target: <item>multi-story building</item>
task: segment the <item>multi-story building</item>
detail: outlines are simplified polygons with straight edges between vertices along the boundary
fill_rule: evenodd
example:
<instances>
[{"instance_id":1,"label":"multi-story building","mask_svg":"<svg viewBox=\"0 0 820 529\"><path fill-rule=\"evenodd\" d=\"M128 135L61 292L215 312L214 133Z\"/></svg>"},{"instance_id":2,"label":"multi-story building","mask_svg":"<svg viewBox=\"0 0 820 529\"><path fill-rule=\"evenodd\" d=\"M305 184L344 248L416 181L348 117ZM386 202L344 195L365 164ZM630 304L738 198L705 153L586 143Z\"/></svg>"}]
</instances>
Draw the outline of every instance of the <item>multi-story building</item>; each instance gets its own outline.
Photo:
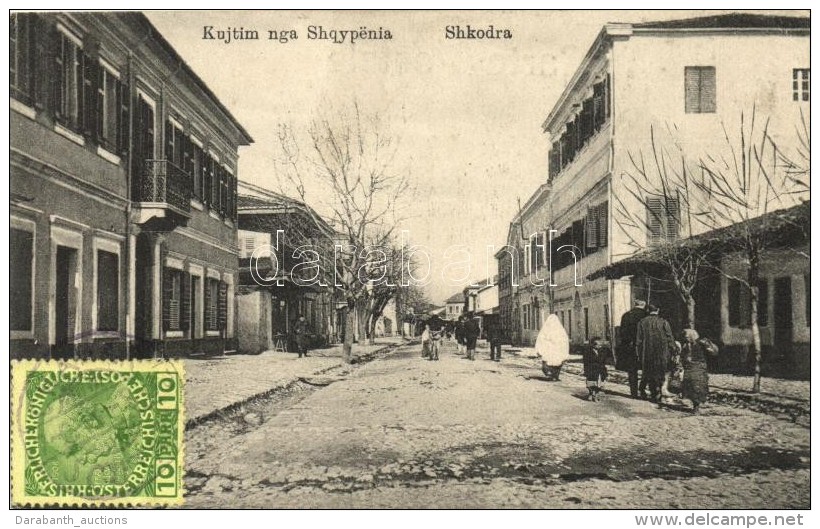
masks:
<instances>
[{"instance_id":1,"label":"multi-story building","mask_svg":"<svg viewBox=\"0 0 820 529\"><path fill-rule=\"evenodd\" d=\"M552 208L550 183L544 183L532 194L513 219L509 227L506 245L496 253L499 273L499 309L502 325L511 342L516 345L533 345L543 322L550 313L552 292L549 286L548 249L548 231L552 224Z\"/></svg>"},{"instance_id":2,"label":"multi-story building","mask_svg":"<svg viewBox=\"0 0 820 529\"><path fill-rule=\"evenodd\" d=\"M463 292L457 292L448 298L445 302L445 311L443 315L446 320L453 321L458 320L464 311L465 303L465 298Z\"/></svg>"},{"instance_id":3,"label":"multi-story building","mask_svg":"<svg viewBox=\"0 0 820 529\"><path fill-rule=\"evenodd\" d=\"M215 353L234 348L234 289L237 271L236 224L236 184L238 148L253 140L214 94L143 15L136 13L20 13L11 15L10 33L11 357L114 357Z\"/></svg>"},{"instance_id":4,"label":"multi-story building","mask_svg":"<svg viewBox=\"0 0 820 529\"><path fill-rule=\"evenodd\" d=\"M298 316L305 316L310 347L322 346L339 339L335 315L337 292L334 288L334 231L319 215L304 203L245 182L240 182L238 203L240 255L240 288L238 307L240 333L239 342L240 351L254 353L276 348L295 351L295 344L292 328ZM259 259L251 260L255 253Z\"/></svg>"},{"instance_id":5,"label":"multi-story building","mask_svg":"<svg viewBox=\"0 0 820 529\"><path fill-rule=\"evenodd\" d=\"M633 296L646 297L646 291L635 292L629 277L611 281L603 277L587 280L587 275L661 241L675 240L684 231L667 208L655 208L635 187L633 178L642 158L651 166L654 148L683 153L692 160L731 158L725 136L748 125L753 112L760 128L767 124L769 135L784 149L798 141L794 126L800 123L801 112L808 116L809 94L809 18L751 15L726 15L653 23L605 25L542 126L550 139L549 169L551 221L539 227L545 232L554 228L552 266L555 284L552 310L561 316L574 344L581 344L596 335L610 339L622 313L628 310ZM644 212L658 222L635 223L628 216ZM574 252L554 253L561 246L574 247Z\"/></svg>"}]
</instances>

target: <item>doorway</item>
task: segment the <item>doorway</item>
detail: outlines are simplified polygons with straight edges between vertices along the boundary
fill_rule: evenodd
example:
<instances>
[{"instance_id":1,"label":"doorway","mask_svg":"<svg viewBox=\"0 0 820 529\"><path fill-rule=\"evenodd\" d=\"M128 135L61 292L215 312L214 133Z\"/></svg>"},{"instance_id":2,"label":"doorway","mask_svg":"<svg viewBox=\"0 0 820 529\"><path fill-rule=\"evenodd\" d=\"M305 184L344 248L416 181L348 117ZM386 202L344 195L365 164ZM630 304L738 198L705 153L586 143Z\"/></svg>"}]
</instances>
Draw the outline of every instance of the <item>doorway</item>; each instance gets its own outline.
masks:
<instances>
[{"instance_id":1,"label":"doorway","mask_svg":"<svg viewBox=\"0 0 820 529\"><path fill-rule=\"evenodd\" d=\"M73 358L75 354L74 346L76 331L78 296L77 289L77 265L78 253L76 249L63 246L57 246L55 262L55 341L53 357L63 359Z\"/></svg>"}]
</instances>

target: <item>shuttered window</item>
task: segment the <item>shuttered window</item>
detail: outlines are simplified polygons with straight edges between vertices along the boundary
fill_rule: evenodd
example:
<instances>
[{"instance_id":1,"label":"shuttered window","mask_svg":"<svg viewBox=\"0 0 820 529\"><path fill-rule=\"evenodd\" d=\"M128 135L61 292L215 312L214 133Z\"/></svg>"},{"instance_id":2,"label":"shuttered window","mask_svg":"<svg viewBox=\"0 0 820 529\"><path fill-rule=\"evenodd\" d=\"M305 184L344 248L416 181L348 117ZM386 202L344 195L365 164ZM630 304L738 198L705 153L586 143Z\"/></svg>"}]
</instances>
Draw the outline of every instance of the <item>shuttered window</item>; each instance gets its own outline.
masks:
<instances>
[{"instance_id":1,"label":"shuttered window","mask_svg":"<svg viewBox=\"0 0 820 529\"><path fill-rule=\"evenodd\" d=\"M137 116L136 133L138 136L136 139L136 146L138 151L135 155L135 162L142 172L144 160L154 159L155 145L155 132L154 109L142 96L139 96L137 104Z\"/></svg>"},{"instance_id":2,"label":"shuttered window","mask_svg":"<svg viewBox=\"0 0 820 529\"><path fill-rule=\"evenodd\" d=\"M183 330L182 321L182 317L183 305L182 301L183 293L183 272L179 270L169 268L165 268L163 276L163 328L167 331L176 331Z\"/></svg>"},{"instance_id":3,"label":"shuttered window","mask_svg":"<svg viewBox=\"0 0 820 529\"><path fill-rule=\"evenodd\" d=\"M219 330L218 308L219 292L219 280L211 278L207 278L205 286L205 293L204 297L205 313L204 317L205 329L208 331L215 331Z\"/></svg>"},{"instance_id":4,"label":"shuttered window","mask_svg":"<svg viewBox=\"0 0 820 529\"><path fill-rule=\"evenodd\" d=\"M115 253L97 250L97 331L119 331L119 255Z\"/></svg>"},{"instance_id":5,"label":"shuttered window","mask_svg":"<svg viewBox=\"0 0 820 529\"><path fill-rule=\"evenodd\" d=\"M58 30L55 34L57 52L55 56L55 74L54 78L56 107L55 116L59 123L76 132L82 132L82 123L84 99L84 92L85 58L81 48L72 38Z\"/></svg>"},{"instance_id":6,"label":"shuttered window","mask_svg":"<svg viewBox=\"0 0 820 529\"><path fill-rule=\"evenodd\" d=\"M714 66L687 66L685 69L685 113L716 113L716 71Z\"/></svg>"},{"instance_id":7,"label":"shuttered window","mask_svg":"<svg viewBox=\"0 0 820 529\"><path fill-rule=\"evenodd\" d=\"M672 242L678 239L680 228L680 205L679 200L675 198L655 197L649 197L646 202L647 214L647 231L648 242L650 245L668 242Z\"/></svg>"},{"instance_id":8,"label":"shuttered window","mask_svg":"<svg viewBox=\"0 0 820 529\"><path fill-rule=\"evenodd\" d=\"M96 81L93 85L88 87L90 93L96 90L97 98L95 105L96 123L94 127L94 139L109 152L121 154L127 151L128 145L128 121L129 95L127 86L123 84L116 73L100 64L94 66L95 73L91 74Z\"/></svg>"},{"instance_id":9,"label":"shuttered window","mask_svg":"<svg viewBox=\"0 0 820 529\"><path fill-rule=\"evenodd\" d=\"M34 97L35 43L34 14L14 14L10 16L9 52L10 96L28 105L32 105Z\"/></svg>"}]
</instances>

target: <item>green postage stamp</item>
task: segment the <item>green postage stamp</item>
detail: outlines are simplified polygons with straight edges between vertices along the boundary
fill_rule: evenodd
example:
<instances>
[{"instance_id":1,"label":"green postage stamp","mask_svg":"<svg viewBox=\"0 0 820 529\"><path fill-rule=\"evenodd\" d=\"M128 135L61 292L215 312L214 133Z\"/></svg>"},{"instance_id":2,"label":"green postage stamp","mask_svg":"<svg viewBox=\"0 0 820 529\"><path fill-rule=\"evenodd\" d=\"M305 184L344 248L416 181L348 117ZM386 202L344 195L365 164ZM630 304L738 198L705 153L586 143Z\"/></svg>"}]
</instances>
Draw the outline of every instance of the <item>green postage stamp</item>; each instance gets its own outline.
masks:
<instances>
[{"instance_id":1,"label":"green postage stamp","mask_svg":"<svg viewBox=\"0 0 820 529\"><path fill-rule=\"evenodd\" d=\"M12 500L16 505L91 505L120 506L181 504L183 491L183 444L184 424L183 391L184 377L182 363L170 361L12 361L11 427L12 449Z\"/></svg>"}]
</instances>

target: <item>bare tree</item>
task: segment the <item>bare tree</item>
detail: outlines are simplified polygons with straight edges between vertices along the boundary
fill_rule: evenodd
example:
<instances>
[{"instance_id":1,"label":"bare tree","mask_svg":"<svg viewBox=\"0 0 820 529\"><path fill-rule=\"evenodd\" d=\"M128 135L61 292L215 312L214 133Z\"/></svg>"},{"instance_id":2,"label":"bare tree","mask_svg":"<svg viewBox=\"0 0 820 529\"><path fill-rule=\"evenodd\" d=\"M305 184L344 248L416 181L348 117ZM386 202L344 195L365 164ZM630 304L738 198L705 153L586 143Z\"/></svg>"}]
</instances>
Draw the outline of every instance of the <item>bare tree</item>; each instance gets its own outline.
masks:
<instances>
[{"instance_id":1,"label":"bare tree","mask_svg":"<svg viewBox=\"0 0 820 529\"><path fill-rule=\"evenodd\" d=\"M810 161L808 127L803 117L802 128L798 126L798 147L793 154L780 147L771 133L768 118L760 127L754 107L749 117L742 113L737 134L733 135L724 127L725 156L706 156L699 161L703 176L695 181L698 189L707 195L709 200L702 203L697 216L714 229L733 225L733 230L715 232L721 235L721 243L728 251L740 254L748 264L746 277L730 276L724 267L717 267L721 272L745 284L749 292L754 373L753 392L760 392L762 353L760 331L758 323L759 288L761 276L761 258L766 250L780 245L775 231L760 223L767 213L797 204L802 199L808 199Z\"/></svg>"},{"instance_id":2,"label":"bare tree","mask_svg":"<svg viewBox=\"0 0 820 529\"><path fill-rule=\"evenodd\" d=\"M615 194L613 200L616 212L615 219L616 225L624 234L627 242L636 252L649 248L642 255L645 276L656 281L671 282L674 292L687 309L686 324L690 329L695 327L696 302L694 292L700 273L708 264L716 249L712 247L698 247L688 241L702 226L698 216L693 213L704 198L700 187L695 184L689 162L680 147L673 141L668 142L657 140L655 128L650 127L650 148L647 156L642 152L637 154L629 153L632 168L621 176L627 181L619 187L625 195Z\"/></svg>"},{"instance_id":3,"label":"bare tree","mask_svg":"<svg viewBox=\"0 0 820 529\"><path fill-rule=\"evenodd\" d=\"M337 247L339 251L335 260L336 284L347 301L343 350L346 363L352 361L352 348L357 306L361 307L368 296L368 284L361 281L361 270L367 271L370 263L368 248L389 248L394 238L394 231L401 220L402 206L409 198L410 187L407 174L396 169L397 143L379 116L364 114L355 102L347 109L313 120L304 139L289 125L279 125L279 148L282 156L277 165L280 181L285 183L307 203L309 189L315 190L317 207L324 211L338 234Z\"/></svg>"}]
</instances>

